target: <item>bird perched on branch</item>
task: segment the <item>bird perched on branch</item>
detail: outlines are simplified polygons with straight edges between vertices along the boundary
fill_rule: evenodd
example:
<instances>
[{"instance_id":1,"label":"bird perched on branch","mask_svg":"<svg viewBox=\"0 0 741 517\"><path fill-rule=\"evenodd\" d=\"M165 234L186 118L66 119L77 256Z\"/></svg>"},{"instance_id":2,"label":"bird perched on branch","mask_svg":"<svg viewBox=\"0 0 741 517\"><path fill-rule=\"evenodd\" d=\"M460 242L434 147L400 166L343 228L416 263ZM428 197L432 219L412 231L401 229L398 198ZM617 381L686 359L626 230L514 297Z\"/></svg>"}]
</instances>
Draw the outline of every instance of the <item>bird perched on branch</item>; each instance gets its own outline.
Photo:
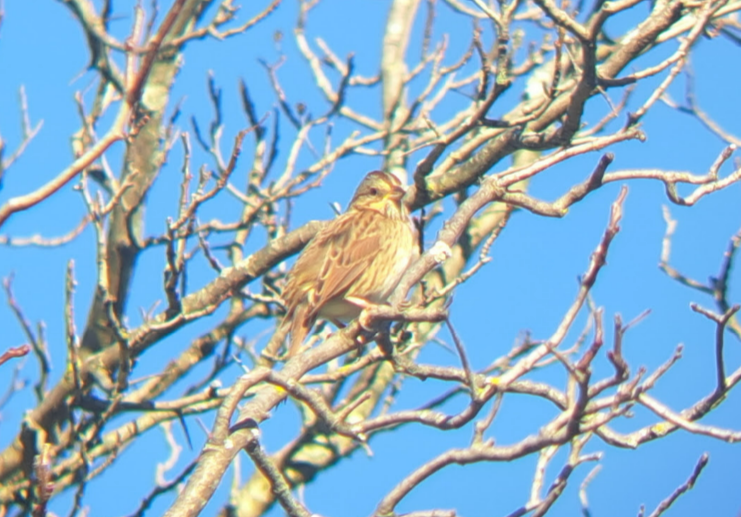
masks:
<instances>
[{"instance_id":1,"label":"bird perched on branch","mask_svg":"<svg viewBox=\"0 0 741 517\"><path fill-rule=\"evenodd\" d=\"M401 202L405 190L397 177L389 173L375 171L368 174L359 185L346 212L327 224L306 246L288 275L283 294L287 311L281 327L290 333L289 357L297 352L317 319L323 318L336 322L346 322L358 316L365 306L386 302L417 253L415 233L406 206Z\"/></svg>"}]
</instances>

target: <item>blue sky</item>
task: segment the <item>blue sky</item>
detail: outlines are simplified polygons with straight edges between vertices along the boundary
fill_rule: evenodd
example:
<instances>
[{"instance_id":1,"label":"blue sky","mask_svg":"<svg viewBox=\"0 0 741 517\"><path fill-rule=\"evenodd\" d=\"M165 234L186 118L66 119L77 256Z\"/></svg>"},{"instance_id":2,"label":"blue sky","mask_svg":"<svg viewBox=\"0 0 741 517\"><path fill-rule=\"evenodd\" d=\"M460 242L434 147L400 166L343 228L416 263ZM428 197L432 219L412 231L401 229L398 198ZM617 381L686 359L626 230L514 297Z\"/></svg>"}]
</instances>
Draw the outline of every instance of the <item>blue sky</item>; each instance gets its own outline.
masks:
<instances>
[{"instance_id":1,"label":"blue sky","mask_svg":"<svg viewBox=\"0 0 741 517\"><path fill-rule=\"evenodd\" d=\"M518 211L493 247L491 263L457 290L450 314L476 369L507 351L526 329L536 340L550 337L576 294L577 281L600 238L620 185L611 184L592 194L562 219L549 219ZM684 344L684 357L657 385L652 395L678 411L710 392L714 386L714 324L689 309L690 301L712 308L712 300L669 279L657 268L665 226L661 206L668 203L662 184L645 180L630 183L621 229L592 295L596 304L604 307L606 329L617 312L627 321L649 308L652 315L628 333L623 349L634 372L640 364L652 369L670 357L678 343ZM70 135L79 128L73 93L90 85L93 74L85 72L89 53L76 23L62 3L9 1L0 34L0 132L12 151L20 140L19 86L25 87L32 122L43 119L43 129L4 180L0 203L39 187L71 162ZM633 515L644 502L649 511L689 476L699 455L707 451L711 461L697 484L667 515L736 515L741 507L736 484L740 454L738 447L682 432L632 451L615 449L595 439L586 448L604 453L601 470L589 487L592 515ZM222 42L207 40L190 43L171 99L183 99L181 123L188 131L190 115L206 127L211 115L205 80L210 69L223 91L225 111L225 149L247 123L241 109L237 84L241 77L248 83L261 115L277 105L259 58L274 63L280 55L273 42L274 31L281 30L287 61L278 73L289 98L320 114L326 107L292 41L297 5L287 0L268 20L242 36ZM449 447L465 447L471 439L471 426L452 433L410 426L374 438L372 459L361 451L328 471L305 490L307 506L319 515L367 516L383 496L410 471ZM83 329L95 282L94 234L90 228L61 249L0 248L0 277L13 274L15 295L31 322L44 321L54 367L52 382L62 376L65 353L63 318L64 272L69 259L76 261L76 327ZM536 459L535 455L512 463L452 467L432 477L404 501L399 511L455 507L464 516L506 515L526 502ZM627 142L614 147L615 159L610 169L659 168L704 173L725 145L690 117L658 103L643 121L647 142ZM716 273L730 238L741 226L738 185L704 198L695 208L669 206L679 224L673 243L672 262L680 271L703 282ZM339 57L354 51L358 73L376 74L388 1L356 2L325 0L311 13L307 30L311 38L321 36ZM154 482L154 462L166 460L167 451L161 431L154 429L124 453L111 470L88 485L85 502L96 517L131 513ZM738 49L721 38L702 39L691 55L698 101L718 123L732 133L741 134L741 106L738 102ZM38 207L13 217L0 231L10 236L58 236L71 230L85 214L82 198L68 186ZM330 201L345 206L362 175L382 165L377 158L353 157L340 162L322 186L294 204L294 227L312 218L331 218ZM500 443L511 443L535 431L553 416L552 408L524 397L508 396L490 433ZM176 146L152 191L146 217L146 235L160 233L177 203L181 150ZM140 324L139 309L164 298L161 283L164 254L156 248L144 254L138 263L127 314L130 327ZM589 175L600 155L590 154L549 169L532 181L530 193L550 201ZM154 371L213 323L218 314L171 337L142 360L139 375ZM449 36L449 62L454 62L469 43L469 23L441 5L434 37ZM286 403L262 429L264 446L272 452L297 433L298 420L294 405ZM24 411L34 403L30 387L18 393L0 414L0 447L6 447L16 433ZM441 383L409 379L398 399L398 408L414 408L449 388ZM564 516L579 513L578 486L592 465L578 468L565 493L549 515ZM738 430L741 399L733 392L725 403L707 418L706 423ZM5 303L0 304L0 350L26 341ZM348 101L373 116L381 114L379 88L354 93ZM648 4L640 4L609 27L616 37L646 15ZM441 346L429 346L419 361L457 365L457 359ZM112 31L122 38L131 24L131 9L117 3ZM634 430L656 419L638 407L633 417L613 424L620 431ZM221 203L205 210L209 216L235 217L240 204L226 195ZM232 472L226 476L204 515L214 515L227 499ZM741 360L737 341L728 334L726 346L726 369L733 372ZM188 420L197 450L185 452L178 466L182 467L206 440L195 419ZM214 278L203 262L190 273L192 291ZM673 43L639 59L638 67L656 63L675 49ZM631 103L633 110L644 101L663 76L635 90ZM563 371L555 365L532 377L562 385ZM519 96L525 85L517 83L494 114L502 114ZM594 98L584 118L595 123L605 106ZM280 163L286 160L291 133L284 119ZM72 494L64 494L51 508L60 515L68 511ZM29 357L20 375L34 382L37 370ZM565 457L561 451L548 471L548 484L558 472ZM609 364L603 354L595 365L595 376L609 374ZM677 99L682 99L685 78L679 78L669 91ZM122 154L119 146L106 155L116 171ZM247 338L257 337L265 328L248 326L240 332ZM158 499L151 514L163 512L172 495ZM334 141L338 142L353 127L339 123ZM251 473L248 456L241 457L242 480ZM247 243L250 250L264 245L264 234ZM7 379L16 362L3 365L0 380ZM229 384L240 372L231 369L221 380ZM437 115L443 118L456 102L453 98ZM569 338L573 341L585 320L584 313ZM737 276L730 285L731 300L740 283ZM196 163L209 163L206 155L196 153ZM410 46L409 57L416 60L418 45ZM434 230L425 235L428 244L434 241ZM455 412L461 400L444 408ZM260 8L249 2L247 14ZM200 417L210 427L210 414ZM235 184L246 172L238 169ZM411 168L422 155L412 156Z\"/></svg>"}]
</instances>

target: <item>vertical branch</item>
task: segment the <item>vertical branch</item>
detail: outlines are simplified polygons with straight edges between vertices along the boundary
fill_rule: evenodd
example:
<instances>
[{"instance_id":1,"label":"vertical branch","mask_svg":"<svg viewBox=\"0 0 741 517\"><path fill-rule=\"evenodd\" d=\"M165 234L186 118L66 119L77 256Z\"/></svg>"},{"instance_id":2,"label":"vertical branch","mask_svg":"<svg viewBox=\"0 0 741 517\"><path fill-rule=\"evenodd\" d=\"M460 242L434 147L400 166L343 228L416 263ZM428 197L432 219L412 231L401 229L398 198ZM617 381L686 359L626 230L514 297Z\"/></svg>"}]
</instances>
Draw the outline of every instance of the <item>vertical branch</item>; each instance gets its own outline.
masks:
<instances>
[{"instance_id":1,"label":"vertical branch","mask_svg":"<svg viewBox=\"0 0 741 517\"><path fill-rule=\"evenodd\" d=\"M385 159L384 170L391 172L403 179L406 180L405 137L398 132L401 128L396 125L406 119L408 109L405 105L404 93L407 70L405 59L406 50L410 39L412 26L420 0L393 0L387 19L383 42L381 67L382 87L382 100L384 120L384 125L387 130L384 146L388 153Z\"/></svg>"},{"instance_id":2,"label":"vertical branch","mask_svg":"<svg viewBox=\"0 0 741 517\"><path fill-rule=\"evenodd\" d=\"M145 196L158 173L165 159L160 134L172 84L179 67L176 57L179 48L160 53L159 48L166 42L183 34L193 23L201 5L201 0L177 0L170 9L154 36L146 44L146 51L136 74L127 73L126 104L138 104L140 108L133 123L133 133L128 140L121 172L121 179L132 179L131 186L124 192L119 202L112 210L106 241L106 282L113 316L120 319L123 315L133 270L140 251L140 242L143 231L143 214ZM81 342L81 353L86 356L105 348L116 341L116 335L106 323L110 318L105 301L98 291L92 304ZM130 68L136 56L136 49L129 43L126 56ZM135 23L131 39L142 28ZM141 105L140 99L146 99L146 105Z\"/></svg>"}]
</instances>

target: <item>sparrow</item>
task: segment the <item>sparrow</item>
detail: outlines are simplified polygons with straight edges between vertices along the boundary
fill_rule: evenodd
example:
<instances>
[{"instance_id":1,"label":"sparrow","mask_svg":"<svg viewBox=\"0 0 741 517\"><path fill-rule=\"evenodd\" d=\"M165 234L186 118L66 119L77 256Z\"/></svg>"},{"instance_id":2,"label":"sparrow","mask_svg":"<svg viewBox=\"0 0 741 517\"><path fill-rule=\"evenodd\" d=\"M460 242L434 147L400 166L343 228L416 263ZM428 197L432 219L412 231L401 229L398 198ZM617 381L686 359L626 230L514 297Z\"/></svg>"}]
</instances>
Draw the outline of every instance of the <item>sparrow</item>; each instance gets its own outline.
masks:
<instances>
[{"instance_id":1,"label":"sparrow","mask_svg":"<svg viewBox=\"0 0 741 517\"><path fill-rule=\"evenodd\" d=\"M359 316L366 306L385 303L417 254L416 234L407 208L402 201L405 190L396 175L376 170L366 175L358 187L346 211L330 222L307 244L288 274L282 294L287 311L280 326L288 329L289 339L288 358L297 352L317 319L322 318L337 323L345 323Z\"/></svg>"}]
</instances>

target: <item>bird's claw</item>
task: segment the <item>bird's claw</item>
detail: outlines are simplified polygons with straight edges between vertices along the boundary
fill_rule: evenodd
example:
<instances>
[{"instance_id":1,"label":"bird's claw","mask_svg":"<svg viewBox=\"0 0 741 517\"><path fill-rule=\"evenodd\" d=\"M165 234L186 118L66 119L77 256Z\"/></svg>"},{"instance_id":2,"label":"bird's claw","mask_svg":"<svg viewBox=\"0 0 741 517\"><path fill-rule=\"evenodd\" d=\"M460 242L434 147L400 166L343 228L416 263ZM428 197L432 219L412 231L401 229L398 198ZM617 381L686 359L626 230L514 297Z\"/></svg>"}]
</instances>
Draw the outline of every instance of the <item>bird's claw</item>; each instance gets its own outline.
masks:
<instances>
[{"instance_id":1,"label":"bird's claw","mask_svg":"<svg viewBox=\"0 0 741 517\"><path fill-rule=\"evenodd\" d=\"M374 330L372 320L370 316L365 309L363 311L358 318L358 323L363 330L367 332L370 332Z\"/></svg>"},{"instance_id":2,"label":"bird's claw","mask_svg":"<svg viewBox=\"0 0 741 517\"><path fill-rule=\"evenodd\" d=\"M398 312L403 312L408 309L412 307L413 305L412 301L408 299L404 299L393 306L394 309Z\"/></svg>"}]
</instances>

